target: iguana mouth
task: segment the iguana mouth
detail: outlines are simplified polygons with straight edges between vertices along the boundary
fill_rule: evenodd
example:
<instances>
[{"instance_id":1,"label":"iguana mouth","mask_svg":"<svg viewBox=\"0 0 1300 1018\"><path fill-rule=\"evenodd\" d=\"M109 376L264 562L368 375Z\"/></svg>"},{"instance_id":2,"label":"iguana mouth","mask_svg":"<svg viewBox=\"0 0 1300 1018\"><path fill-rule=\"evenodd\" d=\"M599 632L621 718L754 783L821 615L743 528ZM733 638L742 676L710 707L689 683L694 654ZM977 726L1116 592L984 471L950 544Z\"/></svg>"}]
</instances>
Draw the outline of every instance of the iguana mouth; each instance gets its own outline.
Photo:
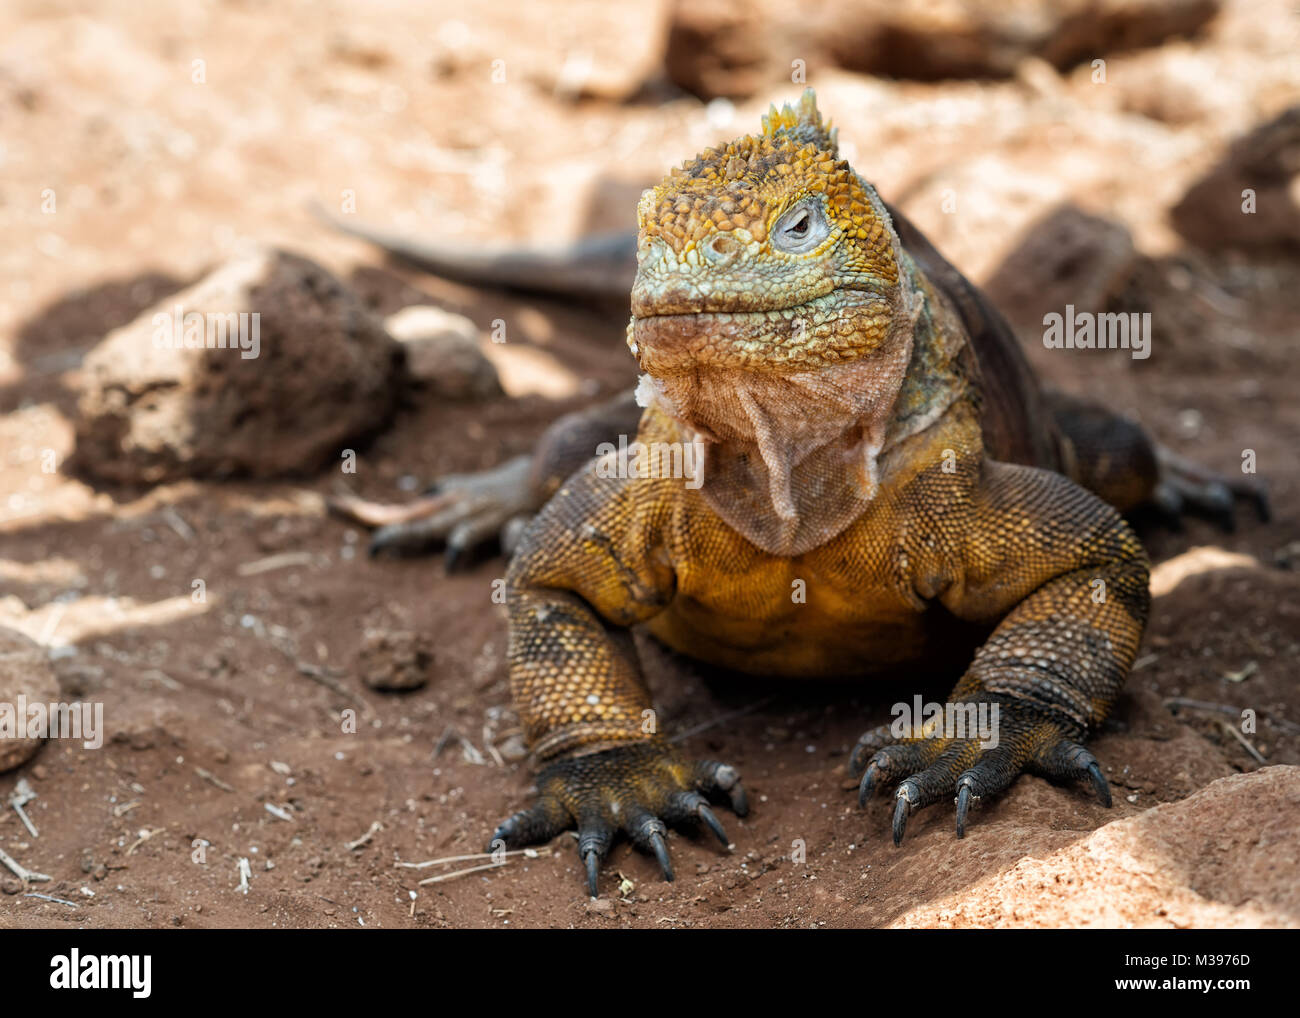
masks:
<instances>
[{"instance_id":1,"label":"iguana mouth","mask_svg":"<svg viewBox=\"0 0 1300 1018\"><path fill-rule=\"evenodd\" d=\"M824 292L794 303L769 306L753 300L752 293L747 303L726 296L680 295L661 294L652 296L639 296L636 286L632 292L632 316L634 320L686 317L700 315L731 315L776 316L805 311L811 314L819 314L838 304L858 304L877 299L884 299L881 290L855 286L832 286Z\"/></svg>"},{"instance_id":2,"label":"iguana mouth","mask_svg":"<svg viewBox=\"0 0 1300 1018\"><path fill-rule=\"evenodd\" d=\"M771 311L704 311L632 316L628 331L628 344L643 370L656 374L677 373L704 365L739 367L770 374L809 370L853 361L875 350L887 336L894 309L891 301L874 292L837 290L825 296L792 307Z\"/></svg>"}]
</instances>

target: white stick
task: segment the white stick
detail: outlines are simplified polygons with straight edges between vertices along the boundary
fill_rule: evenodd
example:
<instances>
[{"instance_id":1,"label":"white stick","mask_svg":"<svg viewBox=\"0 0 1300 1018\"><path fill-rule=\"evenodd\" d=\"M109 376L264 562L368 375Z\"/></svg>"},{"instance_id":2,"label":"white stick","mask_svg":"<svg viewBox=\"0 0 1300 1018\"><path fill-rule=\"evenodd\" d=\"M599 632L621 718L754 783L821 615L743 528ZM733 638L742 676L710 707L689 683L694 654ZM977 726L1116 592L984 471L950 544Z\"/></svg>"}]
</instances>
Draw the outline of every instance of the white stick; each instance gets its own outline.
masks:
<instances>
[{"instance_id":1,"label":"white stick","mask_svg":"<svg viewBox=\"0 0 1300 1018\"><path fill-rule=\"evenodd\" d=\"M27 870L4 851L0 849L0 862L10 869L17 877L25 883L30 882L49 882L52 878L47 875Z\"/></svg>"}]
</instances>

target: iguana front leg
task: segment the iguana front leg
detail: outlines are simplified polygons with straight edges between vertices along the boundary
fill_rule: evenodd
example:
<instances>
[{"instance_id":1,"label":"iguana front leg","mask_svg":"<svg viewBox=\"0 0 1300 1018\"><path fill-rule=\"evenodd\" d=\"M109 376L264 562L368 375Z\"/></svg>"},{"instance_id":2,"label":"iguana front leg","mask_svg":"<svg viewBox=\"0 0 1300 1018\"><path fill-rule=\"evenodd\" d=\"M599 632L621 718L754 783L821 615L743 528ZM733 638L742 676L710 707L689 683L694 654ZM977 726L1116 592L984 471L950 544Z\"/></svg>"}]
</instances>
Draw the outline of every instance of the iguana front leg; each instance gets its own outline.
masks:
<instances>
[{"instance_id":1,"label":"iguana front leg","mask_svg":"<svg viewBox=\"0 0 1300 1018\"><path fill-rule=\"evenodd\" d=\"M708 797L726 799L740 816L746 812L745 796L734 768L715 761L689 762L659 734L627 627L650 619L669 605L675 579L658 539L670 508L649 480L600 478L589 468L566 481L529 530L508 574L510 688L534 757L541 762L536 803L503 822L492 837L513 846L544 842L574 825L591 895L596 895L599 865L619 831L658 859L666 879L674 879L664 837L668 826L707 826L727 846L728 836L708 806Z\"/></svg>"},{"instance_id":2,"label":"iguana front leg","mask_svg":"<svg viewBox=\"0 0 1300 1018\"><path fill-rule=\"evenodd\" d=\"M859 800L864 803L880 782L899 782L893 824L894 842L900 842L910 813L946 797L957 797L957 836L962 836L971 801L999 792L1025 770L1056 779L1088 778L1105 804L1110 805L1110 792L1095 757L1080 744L1108 713L1133 662L1149 608L1148 562L1136 537L1111 506L1059 475L1031 468L986 463L965 520L961 521L954 577L938 597L956 616L975 622L999 622L951 694L950 703L998 704L997 747L981 748L979 740L935 733L894 741L880 728L862 737L849 766L863 772Z\"/></svg>"}]
</instances>

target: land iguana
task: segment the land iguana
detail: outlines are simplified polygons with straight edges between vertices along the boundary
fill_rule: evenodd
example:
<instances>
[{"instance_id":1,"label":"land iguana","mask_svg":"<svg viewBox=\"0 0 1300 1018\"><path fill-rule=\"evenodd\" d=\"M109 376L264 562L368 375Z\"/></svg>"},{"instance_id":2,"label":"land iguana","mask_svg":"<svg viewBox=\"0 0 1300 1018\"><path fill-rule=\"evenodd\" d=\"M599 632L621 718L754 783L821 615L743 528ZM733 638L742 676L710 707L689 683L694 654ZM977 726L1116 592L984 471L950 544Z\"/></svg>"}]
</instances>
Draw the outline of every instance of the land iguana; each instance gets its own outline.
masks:
<instances>
[{"instance_id":1,"label":"land iguana","mask_svg":"<svg viewBox=\"0 0 1300 1018\"><path fill-rule=\"evenodd\" d=\"M760 133L705 151L644 194L640 202L627 343L643 374L634 396L558 421L532 456L485 476L456 479L379 532L379 544L448 537L454 553L541 507L518 541L507 574L510 687L538 772L536 800L500 824L492 839L512 847L544 842L575 826L590 893L597 894L599 865L620 832L672 874L667 829L705 826L729 844L711 801L745 815L747 799L736 770L724 762L688 759L658 729L628 630L639 625L676 652L729 670L780 678L868 676L920 666L957 640L966 642L965 669L948 700L961 708L998 705L997 746L928 725L896 738L887 725L865 733L850 756L862 805L882 786L894 786L893 840L901 843L910 814L941 800L954 800L958 838L974 802L1003 791L1024 771L1059 781L1083 780L1110 806L1109 784L1084 741L1109 712L1134 660L1149 609L1148 560L1121 513L1153 498L1173 513L1188 505L1231 518L1234 494L1264 501L1256 488L1227 482L1161 452L1138 425L1097 407L1042 392L998 311L838 155L836 137L808 91L797 104L767 113ZM684 470L624 469L613 452L592 460L596 445L632 431L644 450L700 450ZM525 272L519 282L549 288L559 276Z\"/></svg>"}]
</instances>

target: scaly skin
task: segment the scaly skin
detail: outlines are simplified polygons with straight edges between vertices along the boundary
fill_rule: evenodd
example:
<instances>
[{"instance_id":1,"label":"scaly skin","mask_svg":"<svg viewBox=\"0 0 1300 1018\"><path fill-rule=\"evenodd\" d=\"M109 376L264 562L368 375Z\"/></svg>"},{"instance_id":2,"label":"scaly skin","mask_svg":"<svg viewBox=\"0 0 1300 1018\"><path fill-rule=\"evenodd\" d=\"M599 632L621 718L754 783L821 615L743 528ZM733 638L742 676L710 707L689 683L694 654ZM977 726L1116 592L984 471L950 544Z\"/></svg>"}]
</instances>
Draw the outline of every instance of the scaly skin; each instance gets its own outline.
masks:
<instances>
[{"instance_id":1,"label":"scaly skin","mask_svg":"<svg viewBox=\"0 0 1300 1018\"><path fill-rule=\"evenodd\" d=\"M743 812L744 794L731 767L685 761L658 733L627 628L641 623L665 644L699 659L756 674L796 677L864 675L925 660L931 650L976 631L985 637L949 700L999 704L999 746L927 732L901 741L870 731L853 754L863 800L884 781L896 782L895 842L913 810L955 796L959 835L971 800L1003 790L1025 769L1059 779L1086 778L1110 801L1100 766L1080 742L1106 717L1134 659L1149 606L1147 557L1116 510L1060 473L993 459L981 425L979 371L960 315L902 245L876 192L842 161L809 93L796 108L768 114L761 134L703 154L642 197L639 260L628 339L643 371L640 442L701 445L704 467L693 477L615 476L609 456L571 476L532 523L508 572L510 686L529 744L542 766L537 803L503 823L496 836L513 845L545 840L576 823L590 890L596 894L598 864L619 829L659 858L671 880L664 835L668 826L703 823L722 835L705 799L724 795Z\"/></svg>"}]
</instances>

